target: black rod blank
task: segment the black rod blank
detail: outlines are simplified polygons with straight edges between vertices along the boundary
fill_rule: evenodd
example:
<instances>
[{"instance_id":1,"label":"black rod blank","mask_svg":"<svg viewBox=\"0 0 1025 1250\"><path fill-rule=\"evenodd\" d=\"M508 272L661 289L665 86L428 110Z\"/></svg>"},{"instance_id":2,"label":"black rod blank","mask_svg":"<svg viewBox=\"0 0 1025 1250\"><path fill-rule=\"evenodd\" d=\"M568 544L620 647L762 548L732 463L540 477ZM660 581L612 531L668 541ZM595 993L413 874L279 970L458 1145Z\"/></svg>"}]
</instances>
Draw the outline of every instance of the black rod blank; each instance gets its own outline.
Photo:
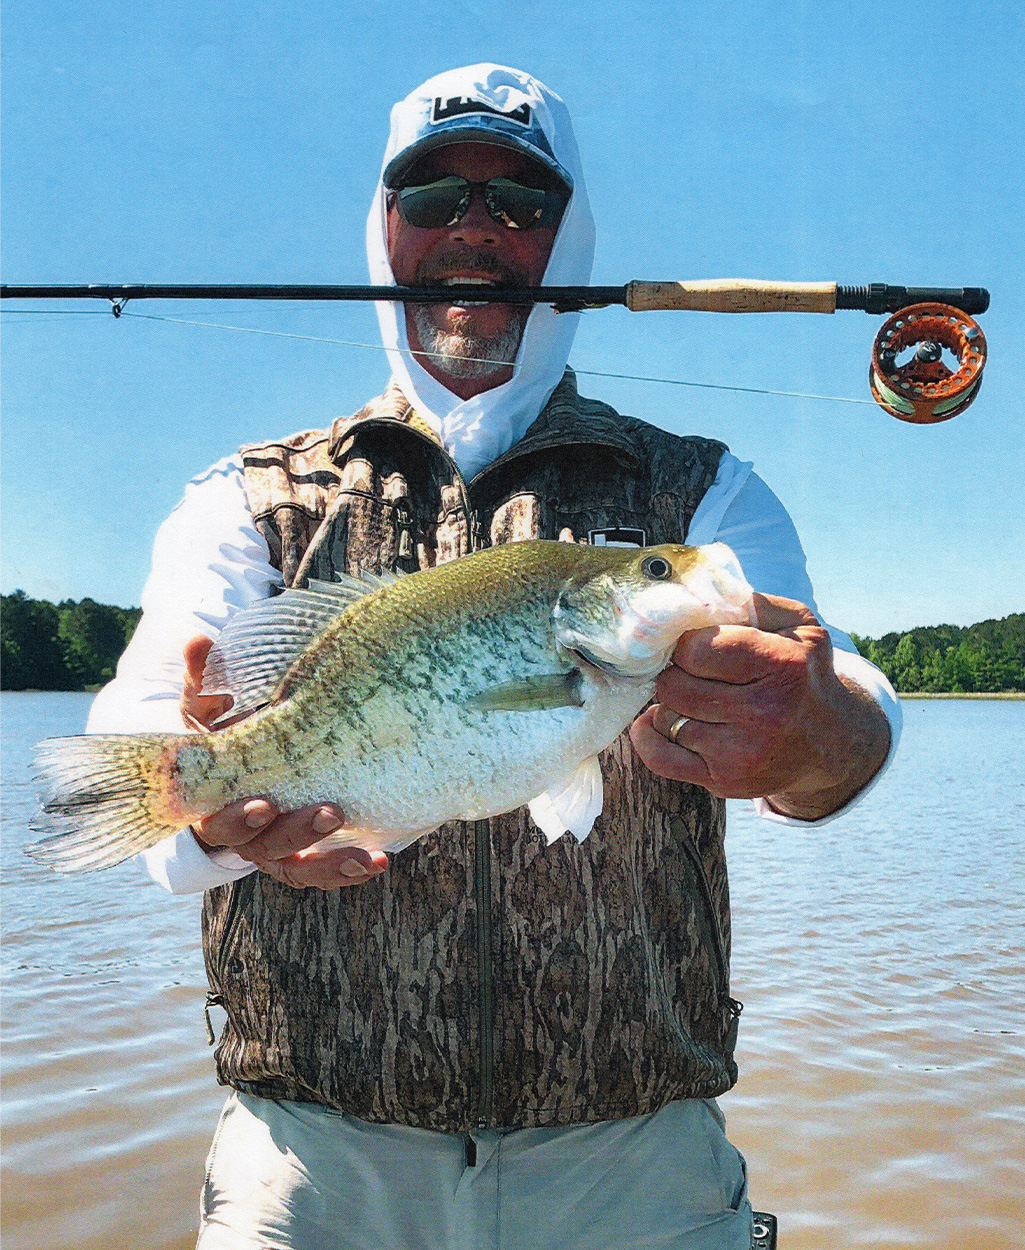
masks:
<instances>
[{"instance_id":1,"label":"black rod blank","mask_svg":"<svg viewBox=\"0 0 1025 1250\"><path fill-rule=\"evenodd\" d=\"M307 284L266 285L172 284L0 285L0 299L104 299L114 302L118 309L125 301L142 299L205 300L374 301L431 304L465 301L524 305L550 304L560 311L576 311L613 305L630 306L629 289L653 284L632 283L621 286L572 286L513 289L484 287L477 285L422 288ZM971 315L986 312L991 298L985 288L917 288L876 283L863 286L835 286L835 305L817 311L853 309L875 314L892 313L916 303L944 303Z\"/></svg>"},{"instance_id":2,"label":"black rod blank","mask_svg":"<svg viewBox=\"0 0 1025 1250\"><path fill-rule=\"evenodd\" d=\"M97 298L115 301L147 299L198 300L265 300L454 303L457 298L471 295L479 302L498 302L493 288L478 285L413 288L405 287L334 285L257 285L90 284L54 286L0 285L0 298L39 299L62 299ZM501 302L512 304L550 304L570 309L626 303L626 286L571 286L501 290ZM480 300L486 290L488 301Z\"/></svg>"}]
</instances>

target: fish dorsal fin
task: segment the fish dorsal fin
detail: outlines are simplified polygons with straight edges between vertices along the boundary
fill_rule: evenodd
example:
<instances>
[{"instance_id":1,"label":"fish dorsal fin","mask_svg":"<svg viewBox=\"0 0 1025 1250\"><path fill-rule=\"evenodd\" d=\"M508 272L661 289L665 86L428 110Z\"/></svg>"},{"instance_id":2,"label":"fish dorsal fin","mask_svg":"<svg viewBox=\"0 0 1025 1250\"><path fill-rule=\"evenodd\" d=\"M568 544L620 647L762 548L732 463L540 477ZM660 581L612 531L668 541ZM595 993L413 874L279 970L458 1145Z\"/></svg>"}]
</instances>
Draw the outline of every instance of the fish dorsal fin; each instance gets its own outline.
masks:
<instances>
[{"instance_id":1,"label":"fish dorsal fin","mask_svg":"<svg viewBox=\"0 0 1025 1250\"><path fill-rule=\"evenodd\" d=\"M309 590L319 593L334 594L344 591L355 599L392 585L406 575L403 571L391 572L385 571L377 574L362 570L358 575L338 573L336 581L331 582L309 579L308 584Z\"/></svg>"},{"instance_id":2,"label":"fish dorsal fin","mask_svg":"<svg viewBox=\"0 0 1025 1250\"><path fill-rule=\"evenodd\" d=\"M266 704L288 669L330 624L358 600L398 581L397 576L366 574L360 577L344 574L337 583L311 580L308 589L289 589L275 597L256 602L231 617L209 653L203 675L202 694L232 694L235 703L221 720L233 720Z\"/></svg>"},{"instance_id":3,"label":"fish dorsal fin","mask_svg":"<svg viewBox=\"0 0 1025 1250\"><path fill-rule=\"evenodd\" d=\"M603 782L597 756L589 756L571 773L528 804L531 817L545 835L549 845L568 831L580 842L587 837L603 808Z\"/></svg>"}]
</instances>

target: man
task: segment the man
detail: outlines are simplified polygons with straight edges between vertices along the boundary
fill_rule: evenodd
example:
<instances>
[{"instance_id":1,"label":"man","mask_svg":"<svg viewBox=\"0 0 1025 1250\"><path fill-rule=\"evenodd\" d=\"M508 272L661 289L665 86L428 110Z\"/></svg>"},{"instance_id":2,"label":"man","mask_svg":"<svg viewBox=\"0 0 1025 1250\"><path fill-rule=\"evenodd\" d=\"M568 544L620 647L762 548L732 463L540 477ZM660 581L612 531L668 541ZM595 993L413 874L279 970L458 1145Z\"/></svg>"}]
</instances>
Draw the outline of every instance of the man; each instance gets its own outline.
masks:
<instances>
[{"instance_id":1,"label":"man","mask_svg":"<svg viewBox=\"0 0 1025 1250\"><path fill-rule=\"evenodd\" d=\"M576 317L478 302L377 307L393 373L390 389L350 419L247 450L196 480L158 537L143 620L113 684L97 698L90 729L172 729L168 708L178 694L189 722L209 725L230 703L200 690L209 643L231 613L287 584L361 568L414 570L496 543L540 536L578 542L730 541L757 590L759 626L696 631L682 638L653 705L603 757L606 808L587 841L546 845L524 810L488 821L455 822L397 855L316 844L345 821L344 809L328 802L285 813L258 795L211 814L146 856L151 873L174 891L206 889L204 942L213 1001L228 1012L217 1056L220 1079L233 1087L210 1154L199 1246L206 1250L272 1245L304 1247L745 1247L751 1235L743 1162L726 1140L713 1098L733 1085L738 1004L728 994L729 923L721 796L753 797L767 818L786 824L826 818L854 799L880 770L897 736L896 701L880 675L817 621L794 527L767 488L715 441L677 438L578 395L566 366ZM484 64L438 76L397 105L367 234L372 279L411 285L585 285L590 275L594 231L566 108L547 88L521 72Z\"/></svg>"}]
</instances>

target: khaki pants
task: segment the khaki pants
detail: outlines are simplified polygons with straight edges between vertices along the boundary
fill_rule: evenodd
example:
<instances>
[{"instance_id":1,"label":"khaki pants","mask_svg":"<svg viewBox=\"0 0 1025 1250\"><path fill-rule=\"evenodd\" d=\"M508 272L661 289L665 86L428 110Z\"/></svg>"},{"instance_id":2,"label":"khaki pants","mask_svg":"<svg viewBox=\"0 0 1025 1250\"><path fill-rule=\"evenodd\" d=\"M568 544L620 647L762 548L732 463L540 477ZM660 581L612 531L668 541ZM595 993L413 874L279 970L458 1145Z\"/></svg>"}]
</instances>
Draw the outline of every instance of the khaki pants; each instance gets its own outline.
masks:
<instances>
[{"instance_id":1,"label":"khaki pants","mask_svg":"<svg viewBox=\"0 0 1025 1250\"><path fill-rule=\"evenodd\" d=\"M713 1101L675 1102L651 1116L563 1128L475 1132L476 1164L468 1167L466 1138L399 1126L370 1124L312 1104L270 1101L234 1093L227 1100L210 1150L197 1250L642 1250L749 1250L752 1224L743 1159L724 1136L722 1115Z\"/></svg>"}]
</instances>

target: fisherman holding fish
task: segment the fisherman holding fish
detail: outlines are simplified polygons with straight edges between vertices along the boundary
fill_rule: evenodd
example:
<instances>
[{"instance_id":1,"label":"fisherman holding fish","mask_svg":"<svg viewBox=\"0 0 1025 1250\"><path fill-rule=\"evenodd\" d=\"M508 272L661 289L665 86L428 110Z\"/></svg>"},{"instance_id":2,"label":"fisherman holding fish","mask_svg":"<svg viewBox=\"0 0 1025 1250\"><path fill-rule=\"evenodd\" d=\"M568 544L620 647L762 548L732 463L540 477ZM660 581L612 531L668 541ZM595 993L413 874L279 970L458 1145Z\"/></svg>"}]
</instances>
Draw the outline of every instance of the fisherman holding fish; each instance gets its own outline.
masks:
<instances>
[{"instance_id":1,"label":"fisherman holding fish","mask_svg":"<svg viewBox=\"0 0 1025 1250\"><path fill-rule=\"evenodd\" d=\"M143 848L150 873L172 892L205 891L203 926L211 1003L228 1013L216 1054L219 1079L232 1088L214 1139L202 1201L200 1250L258 1247L667 1247L748 1250L752 1230L743 1160L726 1139L715 1097L733 1086L739 1004L731 997L723 798L751 797L768 822L805 826L844 811L878 777L897 741L900 714L891 688L842 633L819 623L799 541L782 504L721 442L674 435L579 395L567 362L578 315L460 298L452 304L376 305L393 375L386 393L332 426L246 448L196 479L159 534L137 634L90 715L91 747L53 749L47 766L71 795L48 804L60 868L99 866ZM585 285L590 277L594 230L568 110L542 83L519 71L481 64L436 76L398 104L366 231L372 282L416 286Z\"/></svg>"}]
</instances>

